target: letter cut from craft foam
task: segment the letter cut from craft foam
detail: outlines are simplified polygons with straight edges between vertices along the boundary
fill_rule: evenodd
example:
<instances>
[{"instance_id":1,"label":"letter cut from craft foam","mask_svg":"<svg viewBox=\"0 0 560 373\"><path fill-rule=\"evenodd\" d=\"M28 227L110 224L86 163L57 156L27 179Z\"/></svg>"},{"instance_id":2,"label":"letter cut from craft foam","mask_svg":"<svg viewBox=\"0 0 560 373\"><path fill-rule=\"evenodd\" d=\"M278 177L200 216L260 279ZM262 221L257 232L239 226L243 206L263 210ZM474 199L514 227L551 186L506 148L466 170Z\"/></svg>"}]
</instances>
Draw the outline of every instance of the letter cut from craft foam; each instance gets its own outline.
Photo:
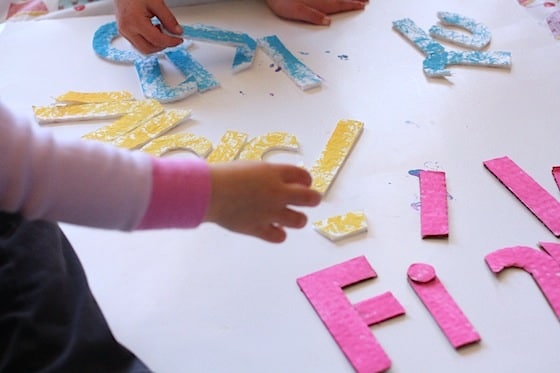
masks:
<instances>
[{"instance_id":1,"label":"letter cut from craft foam","mask_svg":"<svg viewBox=\"0 0 560 373\"><path fill-rule=\"evenodd\" d=\"M552 169L552 173L555 180L556 184L560 190L560 166L554 166Z\"/></svg>"},{"instance_id":2,"label":"letter cut from craft foam","mask_svg":"<svg viewBox=\"0 0 560 373\"><path fill-rule=\"evenodd\" d=\"M186 42L177 47L167 49L160 53L145 56L133 50L122 50L112 46L112 41L119 36L116 22L111 22L98 28L93 37L93 49L98 56L107 60L120 63L134 64L138 75L143 92L146 97L156 99L161 102L173 102L184 98L198 91L198 82L202 83L202 88L206 90L217 86L217 82L212 81L213 77L193 61L189 59L187 49L192 42ZM159 56L166 56L187 78L176 86L172 87L167 84L163 76L159 62ZM197 67L187 72L186 67Z\"/></svg>"},{"instance_id":3,"label":"letter cut from craft foam","mask_svg":"<svg viewBox=\"0 0 560 373\"><path fill-rule=\"evenodd\" d=\"M321 234L332 241L337 241L362 233L367 232L368 227L366 217L363 212L348 212L348 213L327 218L313 223L314 228Z\"/></svg>"},{"instance_id":4,"label":"letter cut from craft foam","mask_svg":"<svg viewBox=\"0 0 560 373\"><path fill-rule=\"evenodd\" d=\"M470 35L441 27L437 25L432 26L429 31L430 35L443 40L448 41L457 45L471 49L480 50L487 46L490 42L491 38L491 32L485 25L475 20L455 13L445 12L438 12L437 15L443 25L463 28L467 30L471 33Z\"/></svg>"},{"instance_id":5,"label":"letter cut from craft foam","mask_svg":"<svg viewBox=\"0 0 560 373\"><path fill-rule=\"evenodd\" d=\"M427 56L423 63L423 69L425 74L429 77L439 77L450 76L451 72L445 68L452 65L469 65L508 68L511 68L511 53L498 51L497 52L479 51L448 51L439 43L433 39L422 29L415 24L411 19L406 18L393 22L393 28L410 41Z\"/></svg>"},{"instance_id":6,"label":"letter cut from craft foam","mask_svg":"<svg viewBox=\"0 0 560 373\"><path fill-rule=\"evenodd\" d=\"M560 244L556 243L548 242L539 242L539 246L549 255L560 265Z\"/></svg>"},{"instance_id":7,"label":"letter cut from craft foam","mask_svg":"<svg viewBox=\"0 0 560 373\"><path fill-rule=\"evenodd\" d=\"M211 26L199 24L194 25L183 26L183 36L190 39L195 40L212 42L236 47L236 52L232 66L234 72L243 70L251 66L253 62L257 45L257 42L247 34L243 33L226 30Z\"/></svg>"},{"instance_id":8,"label":"letter cut from craft foam","mask_svg":"<svg viewBox=\"0 0 560 373\"><path fill-rule=\"evenodd\" d=\"M191 110L165 110L163 113L153 117L126 134L115 139L111 142L117 146L128 149L135 149L144 145L150 141L160 136L175 127L191 115Z\"/></svg>"},{"instance_id":9,"label":"letter cut from craft foam","mask_svg":"<svg viewBox=\"0 0 560 373\"><path fill-rule=\"evenodd\" d=\"M411 264L407 272L409 283L437 323L449 341L456 349L466 345L480 341L481 338L465 315L447 291L436 275L435 270L431 265L420 263Z\"/></svg>"},{"instance_id":10,"label":"letter cut from craft foam","mask_svg":"<svg viewBox=\"0 0 560 373\"><path fill-rule=\"evenodd\" d=\"M404 309L392 294L388 292L352 305L341 288L378 276L363 255L350 260L305 276L298 278L297 283L341 349L356 371L360 373L384 372L390 368L391 361L372 333L368 326L387 320L405 313Z\"/></svg>"},{"instance_id":11,"label":"letter cut from craft foam","mask_svg":"<svg viewBox=\"0 0 560 373\"><path fill-rule=\"evenodd\" d=\"M149 142L140 149L142 151L157 156L161 156L169 152L179 150L183 150L191 152L204 159L209 154L212 149L212 143L207 139L201 136L198 136L191 133L175 133L177 134L166 135L158 137Z\"/></svg>"},{"instance_id":12,"label":"letter cut from craft foam","mask_svg":"<svg viewBox=\"0 0 560 373\"><path fill-rule=\"evenodd\" d=\"M34 115L39 124L57 122L63 122L79 120L106 119L116 118L134 111L139 104L135 101L118 101L114 102L91 103L71 105L54 105L37 107L33 107Z\"/></svg>"},{"instance_id":13,"label":"letter cut from craft foam","mask_svg":"<svg viewBox=\"0 0 560 373\"><path fill-rule=\"evenodd\" d=\"M272 35L261 38L257 40L258 44L264 51L301 89L305 90L317 87L321 85L322 79L291 53L284 45L276 35Z\"/></svg>"},{"instance_id":14,"label":"letter cut from craft foam","mask_svg":"<svg viewBox=\"0 0 560 373\"><path fill-rule=\"evenodd\" d=\"M445 173L440 171L431 171L421 170L419 174L420 190L421 234L423 238L432 237L447 237L449 232L448 219L447 191L446 186Z\"/></svg>"},{"instance_id":15,"label":"letter cut from craft foam","mask_svg":"<svg viewBox=\"0 0 560 373\"><path fill-rule=\"evenodd\" d=\"M497 273L508 267L514 267L522 269L531 274L533 278L541 290L558 319L560 319L560 265L558 261L558 247L553 244L540 243L540 245L555 256L549 255L541 251L533 249L529 247L517 246L497 250L487 255L485 260L492 272Z\"/></svg>"},{"instance_id":16,"label":"letter cut from craft foam","mask_svg":"<svg viewBox=\"0 0 560 373\"><path fill-rule=\"evenodd\" d=\"M172 87L167 84L162 74L158 56L148 56L148 57L134 61L134 64L139 78L143 93L146 97L156 99L162 103L166 103L181 100L198 91L197 82L187 79L177 85Z\"/></svg>"},{"instance_id":17,"label":"letter cut from craft foam","mask_svg":"<svg viewBox=\"0 0 560 373\"><path fill-rule=\"evenodd\" d=\"M318 191L323 195L326 194L363 131L364 123L359 121L351 120L340 120L328 141L320 157L315 164L311 167L310 171L313 181L312 188Z\"/></svg>"},{"instance_id":18,"label":"letter cut from craft foam","mask_svg":"<svg viewBox=\"0 0 560 373\"><path fill-rule=\"evenodd\" d=\"M181 71L183 75L187 77L187 81L195 81L198 91L199 92L204 92L219 87L220 85L214 76L209 72L197 61L193 57L185 48L175 48L164 51L164 55Z\"/></svg>"},{"instance_id":19,"label":"letter cut from craft foam","mask_svg":"<svg viewBox=\"0 0 560 373\"><path fill-rule=\"evenodd\" d=\"M484 166L507 188L556 236L560 237L560 203L531 177L526 173L508 157L502 157L483 162Z\"/></svg>"},{"instance_id":20,"label":"letter cut from craft foam","mask_svg":"<svg viewBox=\"0 0 560 373\"><path fill-rule=\"evenodd\" d=\"M134 100L134 96L130 92L126 91L93 92L84 92L70 91L56 97L55 100L60 103L71 104L96 103L119 101L123 101Z\"/></svg>"},{"instance_id":21,"label":"letter cut from craft foam","mask_svg":"<svg viewBox=\"0 0 560 373\"><path fill-rule=\"evenodd\" d=\"M112 21L99 27L94 34L92 42L92 46L95 53L102 58L116 62L129 64L138 59L142 59L144 56L136 51L131 49L124 49L126 50L119 49L112 45L113 40L119 36L117 22Z\"/></svg>"},{"instance_id":22,"label":"letter cut from craft foam","mask_svg":"<svg viewBox=\"0 0 560 373\"><path fill-rule=\"evenodd\" d=\"M256 137L250 140L245 146L239 155L239 159L244 160L262 160L265 154L271 151L276 150L299 151L299 144L296 137L290 134L283 132L270 132L263 136Z\"/></svg>"},{"instance_id":23,"label":"letter cut from craft foam","mask_svg":"<svg viewBox=\"0 0 560 373\"><path fill-rule=\"evenodd\" d=\"M227 162L235 160L239 155L246 143L248 136L247 134L235 131L228 131L221 137L220 141L213 151L207 158L208 163L212 163Z\"/></svg>"},{"instance_id":24,"label":"letter cut from craft foam","mask_svg":"<svg viewBox=\"0 0 560 373\"><path fill-rule=\"evenodd\" d=\"M110 142L121 136L122 136L133 130L139 126L144 122L162 113L164 109L162 105L156 100L152 99L135 101L136 105L132 106L130 112L108 125L99 128L82 136L83 139L94 140L105 142Z\"/></svg>"}]
</instances>

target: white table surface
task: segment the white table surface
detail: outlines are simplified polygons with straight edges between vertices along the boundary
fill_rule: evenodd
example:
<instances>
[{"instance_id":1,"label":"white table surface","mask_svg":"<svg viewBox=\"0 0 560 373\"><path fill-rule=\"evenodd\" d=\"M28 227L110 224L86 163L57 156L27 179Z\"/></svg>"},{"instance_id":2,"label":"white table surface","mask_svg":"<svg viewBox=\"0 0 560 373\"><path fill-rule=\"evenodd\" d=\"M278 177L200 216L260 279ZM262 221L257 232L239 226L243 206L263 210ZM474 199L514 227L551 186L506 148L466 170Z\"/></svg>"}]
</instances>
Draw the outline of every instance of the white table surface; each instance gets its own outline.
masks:
<instances>
[{"instance_id":1,"label":"white table surface","mask_svg":"<svg viewBox=\"0 0 560 373\"><path fill-rule=\"evenodd\" d=\"M560 42L513 0L421 1L373 0L364 11L333 16L331 27L316 27L277 19L261 1L238 1L180 9L176 13L182 24L202 23L247 33L254 37L276 34L296 56L325 79L321 88L303 92L281 72L275 72L268 57L259 50L252 68L237 74L230 72L233 48L198 42L192 53L219 79L222 87L166 106L193 109L193 117L174 131L190 131L216 142L226 130L244 131L252 137L276 130L294 134L302 146L299 154L273 153L266 160L311 165L318 157L339 118L364 121L365 131L321 206L307 210L310 222L354 210L366 212L370 232L334 245L310 227L290 232L285 244L273 245L207 225L191 231L114 232L62 225L83 262L93 291L118 339L158 372L349 372L353 369L296 284L296 278L364 254L379 276L345 291L353 303L390 290L406 310L406 315L370 328L393 362L391 372L557 372L560 365L560 323L529 273L511 269L496 277L485 264L484 256L503 247L522 245L536 248L539 241L557 242L556 238L482 166L482 161L508 155L556 197L560 195L549 170L560 163L558 150L560 106L558 102ZM46 105L63 92L127 90L143 98L133 66L112 64L97 57L90 46L93 32L112 17L102 17L8 24L0 35L0 96L3 101L31 115L31 105ZM409 17L425 30L437 22L437 11L456 12L485 23L494 35L489 49L512 52L512 70L452 66L453 75L445 80L427 80L420 67L424 56L391 27L394 20ZM408 284L406 274L409 264L428 262L482 337L481 343L455 351ZM418 179L407 171L420 168L446 171L449 195L449 239L421 239L419 212L410 205L419 201ZM56 136L76 139L107 121L50 125Z\"/></svg>"}]
</instances>

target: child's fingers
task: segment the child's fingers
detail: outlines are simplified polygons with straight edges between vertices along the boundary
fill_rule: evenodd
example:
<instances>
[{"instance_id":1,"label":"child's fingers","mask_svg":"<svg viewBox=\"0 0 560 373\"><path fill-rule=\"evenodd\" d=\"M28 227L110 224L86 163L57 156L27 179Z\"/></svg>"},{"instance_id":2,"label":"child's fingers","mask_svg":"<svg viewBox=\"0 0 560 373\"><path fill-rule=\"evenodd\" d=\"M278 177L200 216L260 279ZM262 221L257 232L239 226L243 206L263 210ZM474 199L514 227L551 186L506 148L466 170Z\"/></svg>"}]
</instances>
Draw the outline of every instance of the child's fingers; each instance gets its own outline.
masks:
<instances>
[{"instance_id":1,"label":"child's fingers","mask_svg":"<svg viewBox=\"0 0 560 373\"><path fill-rule=\"evenodd\" d=\"M286 238L287 234L281 226L275 224L271 224L263 227L257 231L254 235L255 236L269 242L274 243L279 243L283 242Z\"/></svg>"},{"instance_id":2,"label":"child's fingers","mask_svg":"<svg viewBox=\"0 0 560 373\"><path fill-rule=\"evenodd\" d=\"M302 6L299 8L299 12L293 14L292 18L305 22L317 25L330 25L331 21L330 17L326 14L318 9L312 7L306 6Z\"/></svg>"},{"instance_id":3,"label":"child's fingers","mask_svg":"<svg viewBox=\"0 0 560 373\"><path fill-rule=\"evenodd\" d=\"M301 184L307 186L311 185L312 181L312 178L308 171L303 168L295 166L289 165L282 166L281 165L277 167L282 167L282 180L288 183L294 183Z\"/></svg>"},{"instance_id":4,"label":"child's fingers","mask_svg":"<svg viewBox=\"0 0 560 373\"><path fill-rule=\"evenodd\" d=\"M314 8L324 13L329 14L341 13L342 12L365 9L364 8L367 2L362 0L317 0L305 1L309 6Z\"/></svg>"},{"instance_id":5,"label":"child's fingers","mask_svg":"<svg viewBox=\"0 0 560 373\"><path fill-rule=\"evenodd\" d=\"M293 184L288 187L285 193L285 197L283 201L284 205L303 206L315 206L320 203L322 198L320 193L315 190L297 184Z\"/></svg>"},{"instance_id":6,"label":"child's fingers","mask_svg":"<svg viewBox=\"0 0 560 373\"><path fill-rule=\"evenodd\" d=\"M305 226L307 222L307 217L303 213L286 208L276 217L275 223L280 226L291 228L301 228Z\"/></svg>"}]
</instances>

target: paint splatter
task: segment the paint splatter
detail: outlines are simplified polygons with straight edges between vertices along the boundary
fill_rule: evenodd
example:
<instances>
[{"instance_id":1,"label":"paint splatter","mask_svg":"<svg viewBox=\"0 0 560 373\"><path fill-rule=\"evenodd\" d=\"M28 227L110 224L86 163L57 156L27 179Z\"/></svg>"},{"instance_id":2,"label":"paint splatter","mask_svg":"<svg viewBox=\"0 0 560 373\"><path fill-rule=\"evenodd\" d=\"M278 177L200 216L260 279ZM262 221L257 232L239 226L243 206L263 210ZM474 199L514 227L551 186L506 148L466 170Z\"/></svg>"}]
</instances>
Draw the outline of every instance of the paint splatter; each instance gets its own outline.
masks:
<instances>
[{"instance_id":1,"label":"paint splatter","mask_svg":"<svg viewBox=\"0 0 560 373\"><path fill-rule=\"evenodd\" d=\"M412 169L408 171L408 173L409 175L419 177L419 176L421 169Z\"/></svg>"}]
</instances>

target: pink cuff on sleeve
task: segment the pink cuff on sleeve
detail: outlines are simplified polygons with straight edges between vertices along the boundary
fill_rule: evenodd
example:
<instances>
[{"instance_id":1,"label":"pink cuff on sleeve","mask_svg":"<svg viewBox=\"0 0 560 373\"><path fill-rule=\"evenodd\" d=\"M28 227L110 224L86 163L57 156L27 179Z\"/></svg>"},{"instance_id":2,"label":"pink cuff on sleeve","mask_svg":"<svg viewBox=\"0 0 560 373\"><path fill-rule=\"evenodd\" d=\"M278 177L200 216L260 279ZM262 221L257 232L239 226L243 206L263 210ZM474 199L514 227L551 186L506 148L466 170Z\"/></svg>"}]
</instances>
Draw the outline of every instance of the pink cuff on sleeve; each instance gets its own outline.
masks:
<instances>
[{"instance_id":1,"label":"pink cuff on sleeve","mask_svg":"<svg viewBox=\"0 0 560 373\"><path fill-rule=\"evenodd\" d=\"M154 158L152 162L152 187L150 199L146 212L136 229L181 228L193 228L202 223L210 200L211 192L211 183L209 167L205 161L200 159L167 159Z\"/></svg>"}]
</instances>

